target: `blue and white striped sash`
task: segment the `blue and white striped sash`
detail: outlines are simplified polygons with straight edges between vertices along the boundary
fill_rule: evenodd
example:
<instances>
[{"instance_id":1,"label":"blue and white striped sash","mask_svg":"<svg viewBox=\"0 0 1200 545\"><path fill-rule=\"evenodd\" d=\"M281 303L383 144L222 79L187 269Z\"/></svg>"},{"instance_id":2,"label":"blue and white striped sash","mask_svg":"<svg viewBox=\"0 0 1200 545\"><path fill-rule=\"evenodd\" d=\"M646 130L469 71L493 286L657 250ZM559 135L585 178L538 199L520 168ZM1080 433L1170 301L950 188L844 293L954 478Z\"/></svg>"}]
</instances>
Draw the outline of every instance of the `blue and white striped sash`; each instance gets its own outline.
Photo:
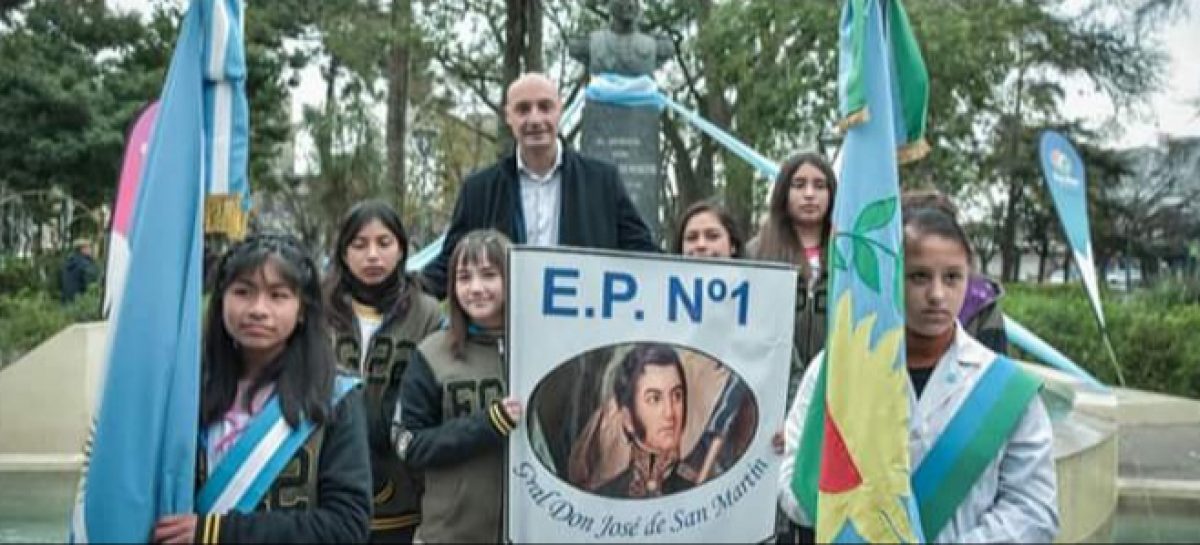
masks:
<instances>
[{"instance_id":1,"label":"blue and white striped sash","mask_svg":"<svg viewBox=\"0 0 1200 545\"><path fill-rule=\"evenodd\" d=\"M204 484L197 497L196 510L201 515L227 513L231 511L246 513L254 511L276 478L314 430L315 426L303 419L300 426L294 429L284 420L278 396L272 395L261 411L253 418L243 434L224 457ZM337 376L333 400L334 406L359 383L358 378Z\"/></svg>"}]
</instances>

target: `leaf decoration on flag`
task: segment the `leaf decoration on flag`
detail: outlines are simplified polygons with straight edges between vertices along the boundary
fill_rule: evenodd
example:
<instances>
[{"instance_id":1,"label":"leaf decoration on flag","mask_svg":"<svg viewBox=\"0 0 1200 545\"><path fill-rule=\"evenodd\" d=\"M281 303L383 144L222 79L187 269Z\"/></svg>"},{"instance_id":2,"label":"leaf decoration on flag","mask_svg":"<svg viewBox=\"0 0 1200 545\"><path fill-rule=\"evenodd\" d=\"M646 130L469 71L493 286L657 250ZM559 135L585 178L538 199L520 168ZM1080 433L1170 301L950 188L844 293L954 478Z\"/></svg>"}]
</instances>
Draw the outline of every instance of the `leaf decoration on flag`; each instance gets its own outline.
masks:
<instances>
[{"instance_id":1,"label":"leaf decoration on flag","mask_svg":"<svg viewBox=\"0 0 1200 545\"><path fill-rule=\"evenodd\" d=\"M846 260L842 255L836 244L830 244L832 267L841 271L848 271L848 266Z\"/></svg>"},{"instance_id":2,"label":"leaf decoration on flag","mask_svg":"<svg viewBox=\"0 0 1200 545\"><path fill-rule=\"evenodd\" d=\"M834 233L835 243L831 243L831 251L833 267L846 272L849 268L836 243L837 238L849 238L851 242L851 255L854 273L864 285L877 294L881 294L882 280L879 257L876 253L877 249L893 260L893 286L895 290L893 296L898 306L902 301L902 259L897 253L871 237L870 233L888 227L896 218L898 198L892 196L872 202L863 209L856 218L851 233Z\"/></svg>"},{"instance_id":3,"label":"leaf decoration on flag","mask_svg":"<svg viewBox=\"0 0 1200 545\"><path fill-rule=\"evenodd\" d=\"M890 197L873 202L868 205L860 212L855 221L853 231L856 235L865 236L868 232L880 229L888 225L894 217L896 211L897 197Z\"/></svg>"},{"instance_id":4,"label":"leaf decoration on flag","mask_svg":"<svg viewBox=\"0 0 1200 545\"><path fill-rule=\"evenodd\" d=\"M857 237L852 238L854 268L859 279L869 288L876 293L880 293L880 275L878 259L873 248L865 237Z\"/></svg>"}]
</instances>

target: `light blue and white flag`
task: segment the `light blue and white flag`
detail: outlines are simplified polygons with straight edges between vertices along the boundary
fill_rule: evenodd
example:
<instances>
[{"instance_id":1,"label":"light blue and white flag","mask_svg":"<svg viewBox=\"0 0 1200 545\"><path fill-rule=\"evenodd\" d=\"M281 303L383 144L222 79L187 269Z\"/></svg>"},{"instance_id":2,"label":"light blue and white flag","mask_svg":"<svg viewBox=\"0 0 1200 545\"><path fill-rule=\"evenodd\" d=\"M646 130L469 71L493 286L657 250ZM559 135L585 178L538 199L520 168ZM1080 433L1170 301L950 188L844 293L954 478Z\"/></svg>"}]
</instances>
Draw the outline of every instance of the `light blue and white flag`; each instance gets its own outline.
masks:
<instances>
[{"instance_id":1,"label":"light blue and white flag","mask_svg":"<svg viewBox=\"0 0 1200 545\"><path fill-rule=\"evenodd\" d=\"M202 61L205 89L204 97L205 117L205 186L208 196L206 203L205 232L223 233L237 240L244 237L250 203L247 175L249 131L248 101L245 91L246 66L244 48L244 24L242 0L204 0L198 3L203 14L202 26L205 36Z\"/></svg>"},{"instance_id":2,"label":"light blue and white flag","mask_svg":"<svg viewBox=\"0 0 1200 545\"><path fill-rule=\"evenodd\" d=\"M247 124L220 118L226 110L235 118L237 107L223 109L220 103L245 104L243 88L235 84L227 99L213 99L214 89L222 84L209 78L206 68L213 52L223 49L226 67L232 59L242 60L240 32L229 32L229 23L219 24L215 20L241 21L239 2L219 0L194 0L185 16L163 90L156 129L151 138L136 202L136 222L143 227L132 232L126 284L110 320L108 357L93 431L84 452L87 456L71 521L70 537L73 542L146 542L157 518L166 514L192 512L199 398L203 220L206 182L211 180L207 159L228 157L229 183L244 179ZM209 30L225 28L223 45L213 44ZM211 133L225 126L229 128L224 137L214 139Z\"/></svg>"}]
</instances>

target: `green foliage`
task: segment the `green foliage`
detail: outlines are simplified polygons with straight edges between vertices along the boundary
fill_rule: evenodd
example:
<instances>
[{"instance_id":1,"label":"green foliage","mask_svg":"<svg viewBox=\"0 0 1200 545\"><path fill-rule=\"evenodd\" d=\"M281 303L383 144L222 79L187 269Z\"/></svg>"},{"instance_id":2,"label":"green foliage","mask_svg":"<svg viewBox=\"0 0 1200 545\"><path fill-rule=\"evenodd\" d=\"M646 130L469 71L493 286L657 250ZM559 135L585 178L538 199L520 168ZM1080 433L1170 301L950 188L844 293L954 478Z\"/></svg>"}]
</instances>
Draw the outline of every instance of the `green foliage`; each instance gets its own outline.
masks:
<instances>
[{"instance_id":1,"label":"green foliage","mask_svg":"<svg viewBox=\"0 0 1200 545\"><path fill-rule=\"evenodd\" d=\"M0 152L0 193L17 194L7 227L30 239L39 226L54 226L59 243L103 229L97 209L112 202L123 154L125 132L141 108L160 94L183 13L178 3L156 2L144 20L141 12L116 12L104 2L66 2L51 0L35 0L7 9L0 31ZM282 74L288 58L280 40L284 30L296 31L302 10L286 11L294 2L279 1L247 8L247 89L251 112L250 179L255 188L276 185L275 159L280 144L288 139L288 85ZM91 221L78 221L62 213L62 203L68 201L81 206ZM5 239L0 251L13 249L15 242ZM36 253L42 249L23 247Z\"/></svg>"},{"instance_id":2,"label":"green foliage","mask_svg":"<svg viewBox=\"0 0 1200 545\"><path fill-rule=\"evenodd\" d=\"M653 28L670 34L678 47L676 58L685 78L668 83L667 93L767 157L780 160L798 150L808 148L827 135L836 118L836 55L839 2L779 2L761 1L705 2L664 2L662 9L647 9ZM707 197L706 192L718 190L743 231L753 232L755 212L765 200L765 192L755 191L765 185L746 163L729 152L714 154L715 146L707 137L692 135L677 139L669 133L666 137L675 158L677 175L681 198L689 201ZM714 163L714 155L720 158L719 168Z\"/></svg>"},{"instance_id":3,"label":"green foliage","mask_svg":"<svg viewBox=\"0 0 1200 545\"><path fill-rule=\"evenodd\" d=\"M1194 282L1190 284L1163 284L1155 288L1121 297L1109 291L1102 296L1109 334L1129 387L1200 399L1200 338L1200 304L1200 286ZM1019 284L1007 284L1008 293L1002 302L1004 312L1022 324L1105 383L1116 384L1115 375L1085 294L1077 285L1042 286ZM1018 356L1029 357L1016 351Z\"/></svg>"},{"instance_id":4,"label":"green foliage","mask_svg":"<svg viewBox=\"0 0 1200 545\"><path fill-rule=\"evenodd\" d=\"M0 294L14 294L25 290L44 291L54 298L58 298L61 290L59 279L59 273L66 257L60 253L40 255L30 258L19 258L12 256L0 256Z\"/></svg>"},{"instance_id":5,"label":"green foliage","mask_svg":"<svg viewBox=\"0 0 1200 545\"><path fill-rule=\"evenodd\" d=\"M23 290L12 294L0 295L0 367L13 362L32 349L73 323L98 320L100 316L101 294L99 283L92 283L86 292L67 305L60 304L57 294L42 290Z\"/></svg>"},{"instance_id":6,"label":"green foliage","mask_svg":"<svg viewBox=\"0 0 1200 545\"><path fill-rule=\"evenodd\" d=\"M304 124L312 133L318 135L318 147L314 154L320 173L311 180L311 192L306 196L302 209L318 216L324 221L316 228L332 240L337 221L355 202L368 198L385 198L389 195L384 176L386 164L381 143L383 136L378 125L370 115L369 106L360 94L352 94L324 112L308 106L304 113ZM309 244L316 249L322 246L319 241L309 240ZM316 236L321 241L319 231Z\"/></svg>"},{"instance_id":7,"label":"green foliage","mask_svg":"<svg viewBox=\"0 0 1200 545\"><path fill-rule=\"evenodd\" d=\"M99 2L33 2L24 13L23 23L0 35L0 120L0 181L19 191L61 187L76 200L91 207L107 202L113 185L97 183L99 177L115 181L120 159L124 127L141 101L116 94L107 85L126 76L113 54L124 44L135 40L144 31L134 16L114 16Z\"/></svg>"}]
</instances>

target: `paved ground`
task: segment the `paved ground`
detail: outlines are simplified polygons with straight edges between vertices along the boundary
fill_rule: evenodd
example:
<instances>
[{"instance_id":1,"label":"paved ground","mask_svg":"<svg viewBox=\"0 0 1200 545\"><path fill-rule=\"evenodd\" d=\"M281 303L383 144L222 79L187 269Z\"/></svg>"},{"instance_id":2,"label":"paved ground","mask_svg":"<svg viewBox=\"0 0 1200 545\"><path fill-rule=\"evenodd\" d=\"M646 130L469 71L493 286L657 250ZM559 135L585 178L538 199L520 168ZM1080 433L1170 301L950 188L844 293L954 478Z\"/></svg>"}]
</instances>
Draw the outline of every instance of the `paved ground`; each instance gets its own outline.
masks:
<instances>
[{"instance_id":1,"label":"paved ground","mask_svg":"<svg viewBox=\"0 0 1200 545\"><path fill-rule=\"evenodd\" d=\"M1200 519L1196 507L1200 501L1200 401L1131 390L1117 389L1117 403L1099 402L1097 398L1075 399L1087 407L1076 407L1118 423L1119 462L1118 467L1120 498L1111 538L1113 543L1172 543L1200 541Z\"/></svg>"},{"instance_id":2,"label":"paved ground","mask_svg":"<svg viewBox=\"0 0 1200 545\"><path fill-rule=\"evenodd\" d=\"M1200 401L1132 390L1117 390L1118 405L1113 416L1119 425L1119 447L1120 451L1119 476L1124 479L1157 480L1173 480L1191 482L1200 490Z\"/></svg>"},{"instance_id":3,"label":"paved ground","mask_svg":"<svg viewBox=\"0 0 1200 545\"><path fill-rule=\"evenodd\" d=\"M1119 513L1113 536L1115 542L1163 543L1200 541L1200 519L1196 507L1200 502L1200 401L1169 397L1143 392L1123 390L1118 392L1119 405L1114 416L1119 423Z\"/></svg>"},{"instance_id":4,"label":"paved ground","mask_svg":"<svg viewBox=\"0 0 1200 545\"><path fill-rule=\"evenodd\" d=\"M1146 479L1167 479L1193 481L1200 487L1200 424L1121 425L1118 440L1120 453L1119 462L1119 476L1123 478Z\"/></svg>"}]
</instances>

